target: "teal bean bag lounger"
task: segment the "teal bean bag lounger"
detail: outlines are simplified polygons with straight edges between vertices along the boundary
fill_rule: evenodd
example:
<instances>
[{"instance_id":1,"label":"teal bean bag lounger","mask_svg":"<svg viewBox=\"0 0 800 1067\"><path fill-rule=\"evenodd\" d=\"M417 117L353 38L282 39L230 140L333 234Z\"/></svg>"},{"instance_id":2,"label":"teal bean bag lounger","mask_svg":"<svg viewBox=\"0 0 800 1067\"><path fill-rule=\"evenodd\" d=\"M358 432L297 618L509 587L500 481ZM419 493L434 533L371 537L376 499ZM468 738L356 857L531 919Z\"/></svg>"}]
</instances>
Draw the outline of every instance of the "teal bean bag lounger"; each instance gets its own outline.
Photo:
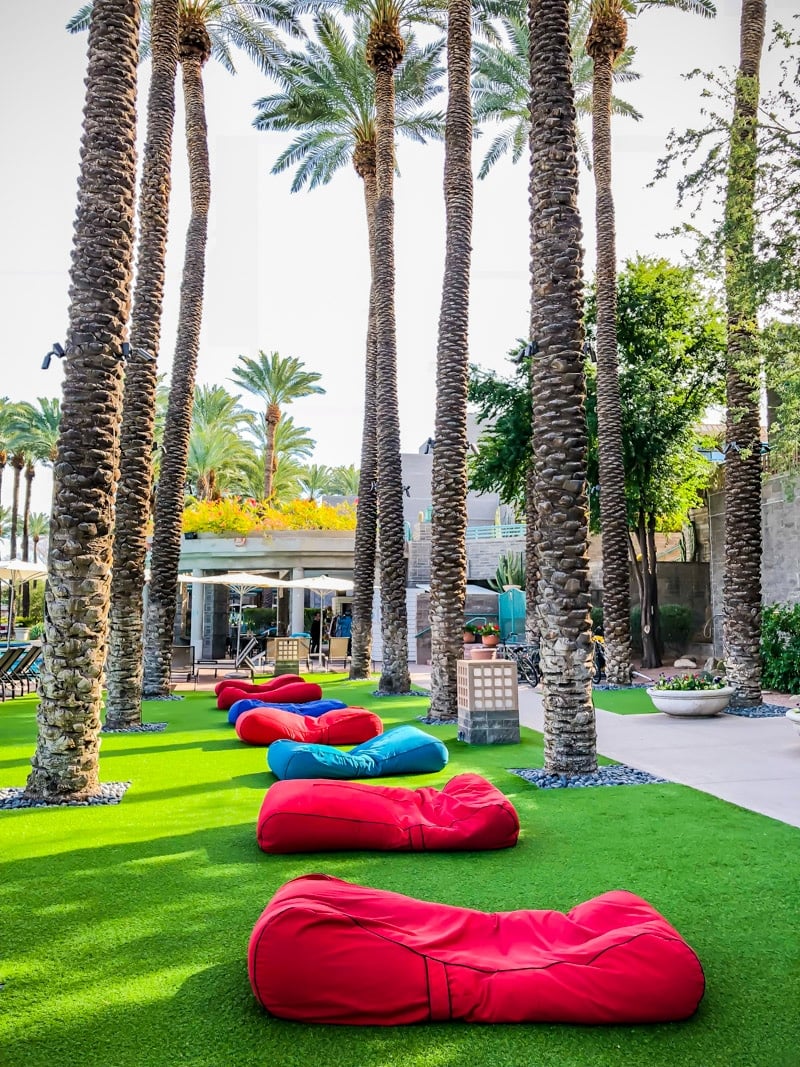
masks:
<instances>
[{"instance_id":1,"label":"teal bean bag lounger","mask_svg":"<svg viewBox=\"0 0 800 1067\"><path fill-rule=\"evenodd\" d=\"M352 779L430 773L434 773L444 768L448 761L448 750L442 742L428 733L411 726L400 726L344 752L331 746L285 740L275 741L268 750L267 759L270 770L280 779Z\"/></svg>"}]
</instances>

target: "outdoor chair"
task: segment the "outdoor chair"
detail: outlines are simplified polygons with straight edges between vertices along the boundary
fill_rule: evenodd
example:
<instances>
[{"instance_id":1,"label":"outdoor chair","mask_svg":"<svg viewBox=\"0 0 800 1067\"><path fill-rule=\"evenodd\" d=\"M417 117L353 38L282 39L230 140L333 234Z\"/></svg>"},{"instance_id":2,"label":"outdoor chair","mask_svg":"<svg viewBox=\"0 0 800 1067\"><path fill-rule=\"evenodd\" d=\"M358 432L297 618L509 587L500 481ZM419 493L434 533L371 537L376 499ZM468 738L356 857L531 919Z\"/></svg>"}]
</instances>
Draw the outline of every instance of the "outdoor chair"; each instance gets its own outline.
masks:
<instances>
[{"instance_id":1,"label":"outdoor chair","mask_svg":"<svg viewBox=\"0 0 800 1067\"><path fill-rule=\"evenodd\" d=\"M14 695L13 688L17 683L20 687L20 695L22 695L23 685L28 693L30 693L32 684L35 688L39 675L39 663L42 652L41 644L32 644L23 650L22 656L18 658L9 671L9 680L12 687L12 698Z\"/></svg>"},{"instance_id":2,"label":"outdoor chair","mask_svg":"<svg viewBox=\"0 0 800 1067\"><path fill-rule=\"evenodd\" d=\"M18 645L17 647L9 648L0 654L0 690L2 693L2 699L5 700L5 694L7 684L11 689L11 695L14 696L14 683L11 677L11 673L13 666L27 650Z\"/></svg>"},{"instance_id":3,"label":"outdoor chair","mask_svg":"<svg viewBox=\"0 0 800 1067\"><path fill-rule=\"evenodd\" d=\"M350 639L346 637L334 637L330 639L328 652L324 659L326 671L331 669L331 663L341 660L342 664L342 670L346 670L348 661L352 658L348 650L348 647Z\"/></svg>"},{"instance_id":4,"label":"outdoor chair","mask_svg":"<svg viewBox=\"0 0 800 1067\"><path fill-rule=\"evenodd\" d=\"M198 673L195 661L195 650L193 645L172 645L171 672L171 681L184 681L188 682L193 680L196 686Z\"/></svg>"}]
</instances>

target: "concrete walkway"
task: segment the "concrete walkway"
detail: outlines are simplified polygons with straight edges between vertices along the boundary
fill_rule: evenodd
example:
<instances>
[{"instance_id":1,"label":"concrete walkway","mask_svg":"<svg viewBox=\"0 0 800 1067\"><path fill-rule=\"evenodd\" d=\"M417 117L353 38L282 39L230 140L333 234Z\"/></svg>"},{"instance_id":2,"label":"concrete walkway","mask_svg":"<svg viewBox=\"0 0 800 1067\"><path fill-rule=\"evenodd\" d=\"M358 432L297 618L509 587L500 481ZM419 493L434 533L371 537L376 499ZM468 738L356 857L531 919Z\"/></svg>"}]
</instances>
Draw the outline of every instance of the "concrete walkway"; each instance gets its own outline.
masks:
<instances>
[{"instance_id":1,"label":"concrete walkway","mask_svg":"<svg viewBox=\"0 0 800 1067\"><path fill-rule=\"evenodd\" d=\"M597 709L598 752L611 759L689 786L794 826L800 827L800 735L785 718L751 719L724 714L705 719L686 720L659 713L640 715L620 715ZM542 695L524 684L519 688L521 724L541 732L543 728ZM413 667L412 678L415 686L429 687L430 668Z\"/></svg>"}]
</instances>

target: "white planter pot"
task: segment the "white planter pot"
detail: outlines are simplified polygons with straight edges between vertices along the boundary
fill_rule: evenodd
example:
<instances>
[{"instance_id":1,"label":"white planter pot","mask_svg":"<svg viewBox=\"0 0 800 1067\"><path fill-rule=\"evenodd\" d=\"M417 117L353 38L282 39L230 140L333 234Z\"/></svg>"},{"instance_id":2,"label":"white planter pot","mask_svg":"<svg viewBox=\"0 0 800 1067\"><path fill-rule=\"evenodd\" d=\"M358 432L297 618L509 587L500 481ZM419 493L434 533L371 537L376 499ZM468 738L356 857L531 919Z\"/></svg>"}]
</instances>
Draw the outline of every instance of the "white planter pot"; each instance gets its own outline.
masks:
<instances>
[{"instance_id":1,"label":"white planter pot","mask_svg":"<svg viewBox=\"0 0 800 1067\"><path fill-rule=\"evenodd\" d=\"M797 732L800 734L800 711L791 709L786 712L786 717L792 724Z\"/></svg>"},{"instance_id":2,"label":"white planter pot","mask_svg":"<svg viewBox=\"0 0 800 1067\"><path fill-rule=\"evenodd\" d=\"M710 690L681 691L659 690L649 687L646 692L658 710L672 716L681 717L706 717L718 714L727 707L735 691L733 687L725 687L720 689Z\"/></svg>"}]
</instances>

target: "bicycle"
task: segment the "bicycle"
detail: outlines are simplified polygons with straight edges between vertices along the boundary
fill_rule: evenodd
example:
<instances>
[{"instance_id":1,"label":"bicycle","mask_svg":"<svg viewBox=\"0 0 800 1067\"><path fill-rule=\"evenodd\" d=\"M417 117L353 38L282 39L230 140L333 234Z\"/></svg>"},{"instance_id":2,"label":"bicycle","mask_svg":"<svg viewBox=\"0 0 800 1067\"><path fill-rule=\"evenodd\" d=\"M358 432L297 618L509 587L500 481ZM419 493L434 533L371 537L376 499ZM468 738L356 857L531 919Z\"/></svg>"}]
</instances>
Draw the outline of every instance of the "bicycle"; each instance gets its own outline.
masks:
<instances>
[{"instance_id":1,"label":"bicycle","mask_svg":"<svg viewBox=\"0 0 800 1067\"><path fill-rule=\"evenodd\" d=\"M523 644L510 643L502 645L502 654L505 659L512 660L516 663L517 669L518 682L527 684L536 687L542 679L540 664L540 652L538 644Z\"/></svg>"}]
</instances>

